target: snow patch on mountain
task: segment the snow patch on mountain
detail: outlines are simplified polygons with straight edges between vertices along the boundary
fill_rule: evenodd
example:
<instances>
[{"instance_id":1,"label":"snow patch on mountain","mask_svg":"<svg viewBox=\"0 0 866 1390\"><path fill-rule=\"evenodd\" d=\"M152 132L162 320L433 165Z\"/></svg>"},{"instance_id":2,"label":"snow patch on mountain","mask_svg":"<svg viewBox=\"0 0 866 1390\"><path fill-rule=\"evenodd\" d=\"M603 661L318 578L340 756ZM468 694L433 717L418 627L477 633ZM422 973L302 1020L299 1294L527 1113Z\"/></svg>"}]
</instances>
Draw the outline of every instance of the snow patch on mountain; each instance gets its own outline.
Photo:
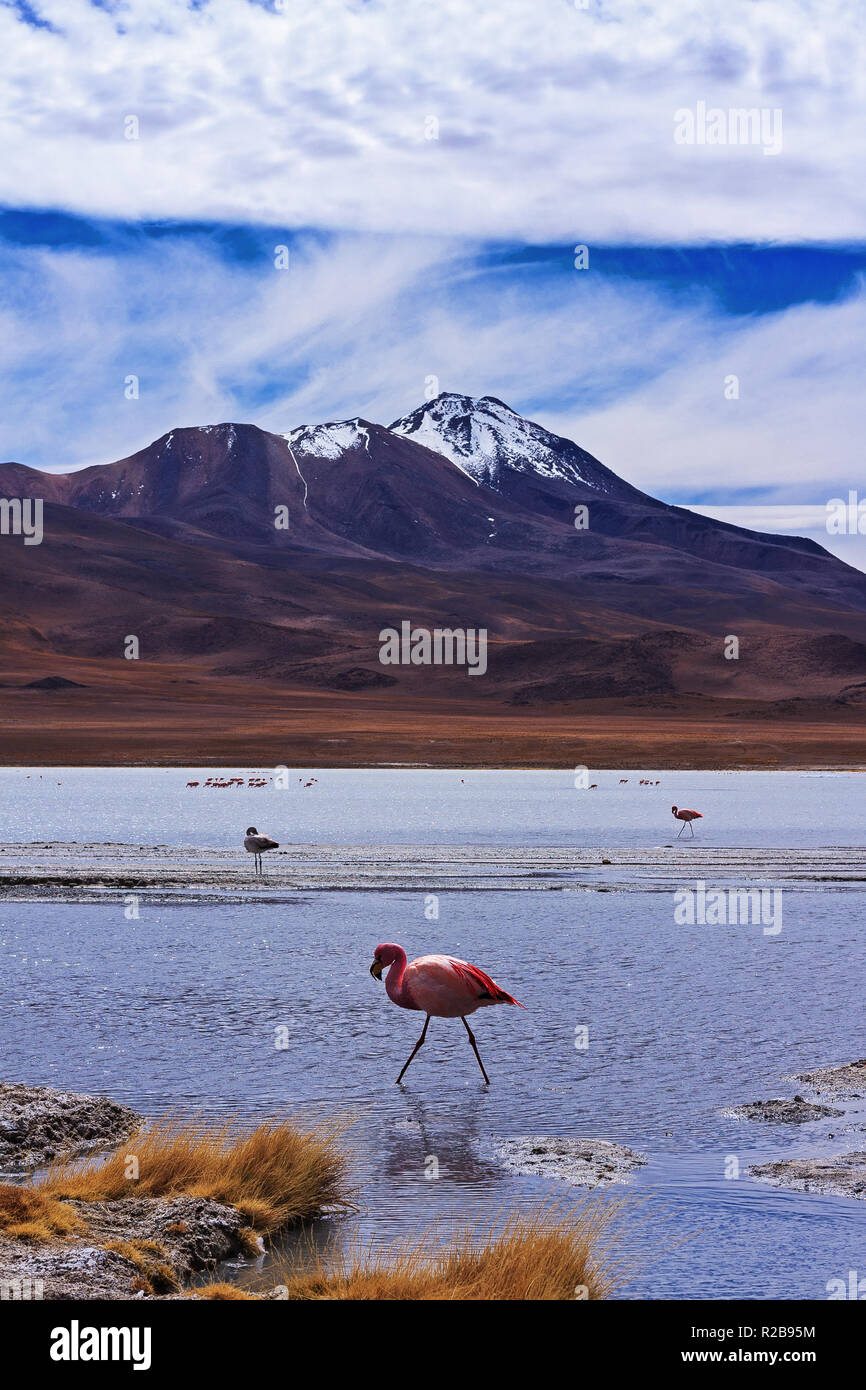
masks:
<instances>
[{"instance_id":1,"label":"snow patch on mountain","mask_svg":"<svg viewBox=\"0 0 866 1390\"><path fill-rule=\"evenodd\" d=\"M474 480L495 488L503 468L590 487L603 492L611 491L608 471L572 442L553 434L518 414L500 400L490 396L478 398L445 392L392 424L390 430L443 455Z\"/></svg>"},{"instance_id":2,"label":"snow patch on mountain","mask_svg":"<svg viewBox=\"0 0 866 1390\"><path fill-rule=\"evenodd\" d=\"M236 442L236 431L234 423L222 423L197 427L190 433L214 434L218 436L225 435L226 446L231 449ZM167 448L174 436L174 431L167 438L165 446Z\"/></svg>"},{"instance_id":3,"label":"snow patch on mountain","mask_svg":"<svg viewBox=\"0 0 866 1390\"><path fill-rule=\"evenodd\" d=\"M283 436L293 450L334 461L338 460L347 451L362 446L369 452L369 432L367 427L357 419L311 426L300 426Z\"/></svg>"}]
</instances>

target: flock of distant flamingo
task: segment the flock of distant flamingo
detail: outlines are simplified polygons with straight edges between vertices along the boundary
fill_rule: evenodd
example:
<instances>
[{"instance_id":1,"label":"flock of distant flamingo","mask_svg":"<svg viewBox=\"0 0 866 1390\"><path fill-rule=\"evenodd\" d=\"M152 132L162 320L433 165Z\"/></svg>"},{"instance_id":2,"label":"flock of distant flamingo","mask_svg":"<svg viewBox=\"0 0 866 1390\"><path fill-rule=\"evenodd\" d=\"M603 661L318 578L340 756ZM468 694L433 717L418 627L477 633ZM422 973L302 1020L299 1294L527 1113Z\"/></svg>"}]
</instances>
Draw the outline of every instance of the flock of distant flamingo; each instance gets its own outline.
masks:
<instances>
[{"instance_id":1,"label":"flock of distant flamingo","mask_svg":"<svg viewBox=\"0 0 866 1390\"><path fill-rule=\"evenodd\" d=\"M186 783L187 788L197 788L203 785L205 789L224 789L236 787L259 788L268 786L274 780L269 776L253 776L245 779L241 777L235 777L224 779L209 777L203 784L196 780L191 780ZM305 787L310 787L319 780L313 777L305 783L303 777L299 777L298 781L304 783Z\"/></svg>"}]
</instances>

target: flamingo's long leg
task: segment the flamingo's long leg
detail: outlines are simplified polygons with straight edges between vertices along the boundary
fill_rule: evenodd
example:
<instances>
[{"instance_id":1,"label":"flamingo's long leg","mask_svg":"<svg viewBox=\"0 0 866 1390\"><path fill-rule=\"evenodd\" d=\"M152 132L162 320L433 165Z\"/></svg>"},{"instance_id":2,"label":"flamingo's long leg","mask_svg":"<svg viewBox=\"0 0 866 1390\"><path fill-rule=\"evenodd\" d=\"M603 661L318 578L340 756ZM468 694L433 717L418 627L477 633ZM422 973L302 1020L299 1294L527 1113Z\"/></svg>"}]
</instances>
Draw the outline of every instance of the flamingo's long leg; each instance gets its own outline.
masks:
<instances>
[{"instance_id":1,"label":"flamingo's long leg","mask_svg":"<svg viewBox=\"0 0 866 1390\"><path fill-rule=\"evenodd\" d=\"M466 1029L470 1042L477 1059L485 1081L489 1085L489 1079L479 1054L475 1037L466 1020L465 1016L462 1016L462 1020Z\"/></svg>"},{"instance_id":2,"label":"flamingo's long leg","mask_svg":"<svg viewBox=\"0 0 866 1390\"><path fill-rule=\"evenodd\" d=\"M417 1052L424 1043L431 1015L427 1014L424 1026L420 1037L397 1079L395 1084L399 1084L410 1064Z\"/></svg>"},{"instance_id":3,"label":"flamingo's long leg","mask_svg":"<svg viewBox=\"0 0 866 1390\"><path fill-rule=\"evenodd\" d=\"M686 822L681 823L681 827L677 837L678 838L681 836L685 828Z\"/></svg>"}]
</instances>

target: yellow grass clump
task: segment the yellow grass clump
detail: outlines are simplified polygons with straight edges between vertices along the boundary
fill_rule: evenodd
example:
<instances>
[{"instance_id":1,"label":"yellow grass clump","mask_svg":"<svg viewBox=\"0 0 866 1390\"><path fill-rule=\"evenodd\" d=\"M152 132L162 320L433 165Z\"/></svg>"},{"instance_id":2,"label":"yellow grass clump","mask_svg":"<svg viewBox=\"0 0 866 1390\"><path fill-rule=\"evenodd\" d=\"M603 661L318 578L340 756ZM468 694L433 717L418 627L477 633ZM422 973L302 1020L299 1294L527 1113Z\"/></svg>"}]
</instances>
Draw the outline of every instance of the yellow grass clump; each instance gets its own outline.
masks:
<instances>
[{"instance_id":1,"label":"yellow grass clump","mask_svg":"<svg viewBox=\"0 0 866 1390\"><path fill-rule=\"evenodd\" d=\"M202 1287L188 1292L185 1297L198 1299L234 1301L256 1301L255 1296L248 1293L233 1284L223 1282L209 1284Z\"/></svg>"},{"instance_id":2,"label":"yellow grass clump","mask_svg":"<svg viewBox=\"0 0 866 1390\"><path fill-rule=\"evenodd\" d=\"M215 1127L186 1118L165 1117L102 1161L82 1166L73 1160L62 1160L54 1166L35 1188L47 1198L71 1198L89 1202L114 1200L130 1196L159 1198L181 1195L211 1199L238 1208L254 1230L269 1232L296 1221L318 1217L326 1209L351 1207L346 1181L348 1160L336 1143L346 1126L342 1122L305 1130L275 1119L264 1122L247 1134L237 1134L229 1122Z\"/></svg>"},{"instance_id":3,"label":"yellow grass clump","mask_svg":"<svg viewBox=\"0 0 866 1390\"><path fill-rule=\"evenodd\" d=\"M84 1223L75 1211L60 1201L54 1195L33 1188L9 1184L0 1184L0 1235L36 1244L71 1235L85 1228Z\"/></svg>"},{"instance_id":4,"label":"yellow grass clump","mask_svg":"<svg viewBox=\"0 0 866 1390\"><path fill-rule=\"evenodd\" d=\"M596 1300L607 1298L624 1278L624 1266L611 1255L619 1240L618 1227L625 1202L592 1200L569 1209L549 1205L507 1215L500 1230L479 1235L476 1226L462 1227L449 1239L431 1244L434 1232L396 1242L384 1249L360 1251L341 1258L335 1267L285 1275L278 1296L292 1300L461 1300L469 1301Z\"/></svg>"},{"instance_id":5,"label":"yellow grass clump","mask_svg":"<svg viewBox=\"0 0 866 1390\"><path fill-rule=\"evenodd\" d=\"M166 1252L158 1243L149 1241L138 1241L114 1240L105 1243L102 1248L116 1252L134 1264L140 1272L140 1276L135 1282L134 1287L150 1294L171 1292L179 1288L179 1279L166 1258Z\"/></svg>"}]
</instances>

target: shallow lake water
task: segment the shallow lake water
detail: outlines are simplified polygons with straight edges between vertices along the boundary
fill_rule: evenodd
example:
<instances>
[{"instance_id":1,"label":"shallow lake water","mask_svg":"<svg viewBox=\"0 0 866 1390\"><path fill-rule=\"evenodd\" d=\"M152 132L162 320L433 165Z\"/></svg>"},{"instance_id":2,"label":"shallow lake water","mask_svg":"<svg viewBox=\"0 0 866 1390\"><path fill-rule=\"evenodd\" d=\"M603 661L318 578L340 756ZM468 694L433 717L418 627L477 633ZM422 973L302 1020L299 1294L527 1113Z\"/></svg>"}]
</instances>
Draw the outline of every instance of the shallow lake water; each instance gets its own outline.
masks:
<instances>
[{"instance_id":1,"label":"shallow lake water","mask_svg":"<svg viewBox=\"0 0 866 1390\"><path fill-rule=\"evenodd\" d=\"M105 1093L154 1115L179 1106L213 1115L349 1114L359 1216L320 1224L320 1242L376 1241L425 1229L436 1217L492 1221L505 1208L546 1198L578 1198L581 1191L554 1180L514 1176L499 1165L491 1148L500 1137L558 1135L616 1140L648 1156L630 1184L609 1191L649 1198L632 1222L638 1270L619 1296L673 1298L826 1298L826 1281L866 1267L866 1208L861 1201L779 1190L748 1177L749 1163L866 1148L865 1115L799 1126L770 1126L725 1117L725 1107L795 1092L790 1074L866 1055L863 1009L865 892L785 892L783 929L775 936L749 925L678 925L668 893L442 892L436 920L427 920L422 892L316 892L282 904L221 903L169 906L142 899L139 920L125 920L123 904L0 903L0 1035L3 1078ZM576 791L571 773L313 772L318 782L299 791L185 789L195 771L41 770L3 772L2 839L222 845L235 843L248 822L287 840L346 843L656 844L670 842L672 800L704 810L698 833L713 845L841 845L861 843L862 783L856 774L597 773L599 792ZM399 940L411 956L439 950L473 960L527 1006L480 1010L472 1024L493 1085L485 1089L460 1022L435 1019L402 1088L393 1083L420 1031L420 1016L395 1008L367 971L376 943ZM589 1028L588 1048L575 1047L575 1029ZM635 786L640 776L662 780L660 789Z\"/></svg>"}]
</instances>

